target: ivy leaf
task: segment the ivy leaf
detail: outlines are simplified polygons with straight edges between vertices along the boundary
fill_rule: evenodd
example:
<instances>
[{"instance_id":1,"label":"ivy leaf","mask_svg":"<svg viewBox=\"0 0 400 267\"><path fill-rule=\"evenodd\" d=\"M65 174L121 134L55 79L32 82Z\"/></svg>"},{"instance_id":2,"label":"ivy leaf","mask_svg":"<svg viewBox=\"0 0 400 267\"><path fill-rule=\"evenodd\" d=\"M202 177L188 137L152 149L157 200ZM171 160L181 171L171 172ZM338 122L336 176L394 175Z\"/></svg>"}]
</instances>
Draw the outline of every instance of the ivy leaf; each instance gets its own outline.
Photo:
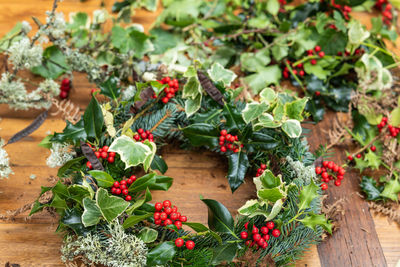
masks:
<instances>
[{"instance_id":1,"label":"ivy leaf","mask_svg":"<svg viewBox=\"0 0 400 267\"><path fill-rule=\"evenodd\" d=\"M161 157L156 154L155 154L152 162L150 168L153 170L159 170L163 175L168 169L168 167L165 161Z\"/></svg>"},{"instance_id":2,"label":"ivy leaf","mask_svg":"<svg viewBox=\"0 0 400 267\"><path fill-rule=\"evenodd\" d=\"M86 140L87 136L84 127L84 121L81 119L80 121L75 124L75 125L68 121L66 121L66 126L63 131L62 133L54 133L54 135L51 139L51 141L60 142L66 142L71 141L75 144L79 143L80 140Z\"/></svg>"},{"instance_id":3,"label":"ivy leaf","mask_svg":"<svg viewBox=\"0 0 400 267\"><path fill-rule=\"evenodd\" d=\"M195 99L200 93L201 95L201 86L197 78L197 76L193 76L191 77L190 77L184 86L182 94L182 98L186 99L188 98Z\"/></svg>"},{"instance_id":4,"label":"ivy leaf","mask_svg":"<svg viewBox=\"0 0 400 267\"><path fill-rule=\"evenodd\" d=\"M157 238L158 236L158 232L155 230L148 227L144 227L139 231L138 236L144 243L150 243L154 242Z\"/></svg>"},{"instance_id":5,"label":"ivy leaf","mask_svg":"<svg viewBox=\"0 0 400 267\"><path fill-rule=\"evenodd\" d=\"M331 223L327 220L324 214L319 214L317 215L312 212L302 219L297 221L299 221L302 222L305 226L310 228L314 230L315 231L317 230L316 227L318 225L322 227L324 229L329 233L332 234L332 227Z\"/></svg>"},{"instance_id":6,"label":"ivy leaf","mask_svg":"<svg viewBox=\"0 0 400 267\"><path fill-rule=\"evenodd\" d=\"M375 179L365 176L363 176L361 181L360 186L362 190L367 196L367 200L377 200L381 199L380 195L383 189L378 187L376 182Z\"/></svg>"},{"instance_id":7,"label":"ivy leaf","mask_svg":"<svg viewBox=\"0 0 400 267\"><path fill-rule=\"evenodd\" d=\"M185 137L189 139L189 140L193 146L207 146L211 148L216 147L218 146L219 142L219 132L215 126L210 124L204 123L195 123L181 129Z\"/></svg>"},{"instance_id":8,"label":"ivy leaf","mask_svg":"<svg viewBox=\"0 0 400 267\"><path fill-rule=\"evenodd\" d=\"M338 52L343 51L344 51L347 43L347 39L348 39L345 33L340 31L337 31L333 29L325 29L323 33L320 38L320 40L318 43L320 46L322 51L323 51L328 55L337 55Z\"/></svg>"},{"instance_id":9,"label":"ivy leaf","mask_svg":"<svg viewBox=\"0 0 400 267\"><path fill-rule=\"evenodd\" d=\"M217 265L223 262L230 262L235 258L238 247L236 243L229 243L217 247L212 249L213 255L211 262L212 265Z\"/></svg>"},{"instance_id":10,"label":"ivy leaf","mask_svg":"<svg viewBox=\"0 0 400 267\"><path fill-rule=\"evenodd\" d=\"M132 139L127 136L123 135L114 140L110 146L109 151L115 152L119 154L122 160L125 164L125 169L130 167L140 165L138 164L143 164L144 169L147 171L150 165L155 154L153 147L150 142L146 142L142 143L140 142L136 142Z\"/></svg>"},{"instance_id":11,"label":"ivy leaf","mask_svg":"<svg viewBox=\"0 0 400 267\"><path fill-rule=\"evenodd\" d=\"M120 95L121 91L121 90L118 86L118 78L117 80L114 76L110 76L106 81L99 85L99 86L101 90L101 94L102 94L109 97L110 99L117 100Z\"/></svg>"},{"instance_id":12,"label":"ivy leaf","mask_svg":"<svg viewBox=\"0 0 400 267\"><path fill-rule=\"evenodd\" d=\"M311 183L303 187L300 192L299 199L298 211L304 210L310 207L311 202L315 199L318 199L319 195L318 193L319 187L315 184L313 180L311 178Z\"/></svg>"},{"instance_id":13,"label":"ivy leaf","mask_svg":"<svg viewBox=\"0 0 400 267\"><path fill-rule=\"evenodd\" d=\"M57 213L61 215L63 215L65 210L68 208L67 204L65 200L66 199L61 198L59 195L55 194L52 200L52 201L49 206L55 208Z\"/></svg>"},{"instance_id":14,"label":"ivy leaf","mask_svg":"<svg viewBox=\"0 0 400 267\"><path fill-rule=\"evenodd\" d=\"M129 202L126 201L119 197L115 196L110 196L107 191L107 190L103 188L99 188L96 193L96 203L100 210L104 218L109 222L111 222L125 211L129 205Z\"/></svg>"},{"instance_id":15,"label":"ivy leaf","mask_svg":"<svg viewBox=\"0 0 400 267\"><path fill-rule=\"evenodd\" d=\"M299 121L291 119L286 121L282 124L282 130L291 138L297 138L301 136L302 130L301 126Z\"/></svg>"},{"instance_id":16,"label":"ivy leaf","mask_svg":"<svg viewBox=\"0 0 400 267\"><path fill-rule=\"evenodd\" d=\"M228 159L229 164L228 175L228 181L232 192L233 192L243 183L249 164L247 154L241 150L237 153L229 154Z\"/></svg>"},{"instance_id":17,"label":"ivy leaf","mask_svg":"<svg viewBox=\"0 0 400 267\"><path fill-rule=\"evenodd\" d=\"M268 189L270 188L262 189L257 191L257 196L262 200L266 202L270 202L274 203L286 197L286 195L279 187L275 187L275 188Z\"/></svg>"},{"instance_id":18,"label":"ivy leaf","mask_svg":"<svg viewBox=\"0 0 400 267\"><path fill-rule=\"evenodd\" d=\"M113 45L120 50L121 53L126 53L129 51L133 51L136 58L143 58L144 54L153 50L154 48L147 35L142 32L136 30L132 28L125 29L117 25L112 28L111 35L111 40Z\"/></svg>"},{"instance_id":19,"label":"ivy leaf","mask_svg":"<svg viewBox=\"0 0 400 267\"><path fill-rule=\"evenodd\" d=\"M291 119L301 121L304 119L302 115L303 112L305 107L308 100L307 98L302 98L294 101L285 103L285 105L284 106L286 115Z\"/></svg>"},{"instance_id":20,"label":"ivy leaf","mask_svg":"<svg viewBox=\"0 0 400 267\"><path fill-rule=\"evenodd\" d=\"M238 209L238 213L245 216L249 216L255 213L260 207L260 205L257 199L247 200L246 202L243 206Z\"/></svg>"},{"instance_id":21,"label":"ivy leaf","mask_svg":"<svg viewBox=\"0 0 400 267\"><path fill-rule=\"evenodd\" d=\"M274 65L270 66L261 68L255 73L248 76L244 78L245 83L251 88L253 92L257 94L257 93L270 84L278 84L281 77L281 71L278 65Z\"/></svg>"},{"instance_id":22,"label":"ivy leaf","mask_svg":"<svg viewBox=\"0 0 400 267\"><path fill-rule=\"evenodd\" d=\"M176 253L176 248L172 241L166 241L168 242L163 242L158 245L150 251L147 255L147 266L165 265L166 264L171 260L172 260Z\"/></svg>"},{"instance_id":23,"label":"ivy leaf","mask_svg":"<svg viewBox=\"0 0 400 267\"><path fill-rule=\"evenodd\" d=\"M102 217L102 214L99 208L96 204L96 201L93 200L89 198L85 198L84 197L83 202L84 211L82 215L82 222L86 228L87 227L92 226L98 224L98 223Z\"/></svg>"},{"instance_id":24,"label":"ivy leaf","mask_svg":"<svg viewBox=\"0 0 400 267\"><path fill-rule=\"evenodd\" d=\"M194 114L200 109L201 105L202 98L202 94L199 94L193 99L190 98L185 101L185 112L188 118Z\"/></svg>"},{"instance_id":25,"label":"ivy leaf","mask_svg":"<svg viewBox=\"0 0 400 267\"><path fill-rule=\"evenodd\" d=\"M348 24L348 37L349 41L347 47L351 54L355 51L355 49L359 47L362 42L367 39L370 35L370 34L358 20L357 20L352 19Z\"/></svg>"},{"instance_id":26,"label":"ivy leaf","mask_svg":"<svg viewBox=\"0 0 400 267\"><path fill-rule=\"evenodd\" d=\"M42 65L31 68L32 73L36 74L48 79L55 79L67 71L69 71L69 67L67 63L66 58L59 48L56 46L51 46L44 49L43 56Z\"/></svg>"},{"instance_id":27,"label":"ivy leaf","mask_svg":"<svg viewBox=\"0 0 400 267\"><path fill-rule=\"evenodd\" d=\"M242 69L246 71L255 72L263 68L270 63L271 60L269 56L269 50L267 49L263 49L255 53L242 53L240 56L240 64Z\"/></svg>"},{"instance_id":28,"label":"ivy leaf","mask_svg":"<svg viewBox=\"0 0 400 267\"><path fill-rule=\"evenodd\" d=\"M112 187L112 186L115 181L109 174L103 171L99 170L93 170L89 171L89 174L95 178L97 183L99 187L103 187L105 188Z\"/></svg>"},{"instance_id":29,"label":"ivy leaf","mask_svg":"<svg viewBox=\"0 0 400 267\"><path fill-rule=\"evenodd\" d=\"M86 132L87 136L87 137L100 138L100 137L102 133L102 128L104 124L104 119L103 117L101 108L96 98L97 97L92 97L90 102L86 109L84 114L83 116L84 124L84 128Z\"/></svg>"},{"instance_id":30,"label":"ivy leaf","mask_svg":"<svg viewBox=\"0 0 400 267\"><path fill-rule=\"evenodd\" d=\"M78 12L71 17L71 21L67 24L67 28L71 30L77 30L86 26L88 20L88 16L87 14L82 12Z\"/></svg>"},{"instance_id":31,"label":"ivy leaf","mask_svg":"<svg viewBox=\"0 0 400 267\"><path fill-rule=\"evenodd\" d=\"M400 184L398 180L398 178L394 179L393 179L387 182L386 183L383 192L379 195L390 199L393 201L398 201L398 195L400 192Z\"/></svg>"},{"instance_id":32,"label":"ivy leaf","mask_svg":"<svg viewBox=\"0 0 400 267\"><path fill-rule=\"evenodd\" d=\"M255 179L259 180L261 183L262 188L265 188L272 189L277 187L281 185L282 183L281 179L273 174L271 171L272 170L266 169L262 174L262 175ZM257 190L260 190L261 188L257 188Z\"/></svg>"},{"instance_id":33,"label":"ivy leaf","mask_svg":"<svg viewBox=\"0 0 400 267\"><path fill-rule=\"evenodd\" d=\"M288 55L289 47L286 45L282 45L276 44L278 45L274 45L271 49L272 54L275 60L279 61L281 60ZM274 1L276 0L272 0ZM268 2L270 2L269 0Z\"/></svg>"},{"instance_id":34,"label":"ivy leaf","mask_svg":"<svg viewBox=\"0 0 400 267\"><path fill-rule=\"evenodd\" d=\"M242 112L242 116L243 120L247 123L249 123L256 119L263 113L268 110L269 106L268 104L263 102L261 103L255 102L251 102L253 103L247 103L245 108Z\"/></svg>"},{"instance_id":35,"label":"ivy leaf","mask_svg":"<svg viewBox=\"0 0 400 267\"><path fill-rule=\"evenodd\" d=\"M215 62L207 72L212 80L215 82L217 82L221 81L225 86L229 86L233 80L238 76L233 72L224 68L221 64Z\"/></svg>"},{"instance_id":36,"label":"ivy leaf","mask_svg":"<svg viewBox=\"0 0 400 267\"><path fill-rule=\"evenodd\" d=\"M234 236L234 222L233 218L227 208L216 200L208 199L202 199L202 200L208 207L208 224L211 230L222 233L230 233Z\"/></svg>"},{"instance_id":37,"label":"ivy leaf","mask_svg":"<svg viewBox=\"0 0 400 267\"><path fill-rule=\"evenodd\" d=\"M270 104L274 102L277 97L277 95L273 89L269 87L267 87L261 91L259 95L260 95L260 101L262 102L266 102Z\"/></svg>"}]
</instances>

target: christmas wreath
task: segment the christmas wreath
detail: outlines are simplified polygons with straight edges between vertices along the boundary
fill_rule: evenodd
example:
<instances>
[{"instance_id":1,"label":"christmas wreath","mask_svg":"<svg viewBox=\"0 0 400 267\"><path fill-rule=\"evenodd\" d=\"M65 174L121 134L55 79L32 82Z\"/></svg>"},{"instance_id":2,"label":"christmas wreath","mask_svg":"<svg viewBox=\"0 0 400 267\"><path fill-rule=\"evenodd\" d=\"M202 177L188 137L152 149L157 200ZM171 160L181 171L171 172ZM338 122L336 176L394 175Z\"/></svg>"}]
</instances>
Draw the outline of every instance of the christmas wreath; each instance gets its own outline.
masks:
<instances>
[{"instance_id":1,"label":"christmas wreath","mask_svg":"<svg viewBox=\"0 0 400 267\"><path fill-rule=\"evenodd\" d=\"M199 1L165 1L165 9L148 36L136 23L123 28L120 22L130 20L131 1L117 2L113 9L119 13L110 32L104 30L108 15L104 10L94 11L92 22L86 13L71 14L68 24L56 10L57 0L44 25L35 18L39 31L31 38L27 37L32 27L25 22L18 24L0 43L14 69L1 75L0 86L4 96L1 101L17 109L56 107L67 121L65 130L47 136L40 145L51 149L48 166L59 167L57 184L43 188L31 211L31 215L44 209L56 211L59 215L58 231L64 233L62 260L66 262L80 261L108 266L204 266L226 264L258 266L291 264L310 245L320 241L323 231L332 232L332 226L321 210L322 190L327 190L327 182L334 179L338 187L345 172L342 167L319 158L327 152L323 148L314 155L310 152L300 123L310 115L317 121L323 118L324 105L339 111L348 111L350 102L359 108L358 99L351 102L351 94L362 86L365 99L391 87L392 77L388 69L397 66L397 57L385 50L384 38L394 40L396 35L391 25L392 7L386 2L376 7L385 10L383 20L375 20L373 32L366 31L362 25L349 17L350 6L325 1L309 2L294 8L286 5L285 1ZM168 200L153 203L151 190L169 190L174 179L164 175L168 167L161 155L161 148L168 143L177 143L184 149L207 149L228 159L227 177L232 193L243 183L246 176L252 176L256 189L256 198L243 203L235 220L223 204L211 199L202 199L208 210L208 226L191 221ZM83 115L67 100L59 101L54 97L67 98L72 87L72 71L84 72L99 89L92 89L92 98ZM37 90L28 93L22 80L17 75L24 68L47 79L37 86ZM363 151L374 142L365 127L347 130L364 146ZM37 129L47 116L47 110L27 128L13 136L7 143L15 142ZM279 83L282 77L302 89L305 99L281 87ZM379 198L385 197L384 189L364 178L365 189ZM394 176L386 197L394 201L399 190L397 172ZM11 172L5 152L2 148L1 176L8 176ZM333 135L331 147L342 140L344 131ZM353 115L367 116L372 111L361 109ZM381 121L379 128L386 130L387 119ZM52 42L45 50L38 43ZM382 118L373 114L371 124ZM65 76L60 85L53 80ZM358 6L361 1L348 1ZM357 129L366 134L362 139Z\"/></svg>"}]
</instances>

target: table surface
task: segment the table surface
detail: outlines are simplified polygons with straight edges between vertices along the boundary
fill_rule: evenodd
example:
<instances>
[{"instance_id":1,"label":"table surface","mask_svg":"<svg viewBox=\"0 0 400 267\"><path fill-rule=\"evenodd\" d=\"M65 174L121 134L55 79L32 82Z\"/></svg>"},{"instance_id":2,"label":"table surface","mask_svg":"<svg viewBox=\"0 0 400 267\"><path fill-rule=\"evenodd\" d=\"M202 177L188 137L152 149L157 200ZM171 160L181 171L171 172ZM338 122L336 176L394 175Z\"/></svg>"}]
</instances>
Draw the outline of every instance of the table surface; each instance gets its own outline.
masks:
<instances>
[{"instance_id":1,"label":"table surface","mask_svg":"<svg viewBox=\"0 0 400 267\"><path fill-rule=\"evenodd\" d=\"M369 213L366 203L357 195L359 174L351 172L340 188L329 188L328 193L330 202L344 196L350 199L346 206L346 216L339 222L341 227L333 237L329 238L319 246L313 246L295 266L395 266L400 259L400 227L394 223L390 224L385 217ZM200 194L207 198L213 198L227 206L232 213L246 201L254 196L255 188L249 178L232 196L225 176L228 164L223 159L210 153L202 153L182 151L175 148L166 148L165 159L169 167L167 175L175 178L173 187L167 192L154 192L154 200L169 199L178 205L183 213L187 214L191 221L206 223L207 211L199 198ZM66 124L60 117L50 117L35 133L19 142L6 147L11 159L11 163L15 174L8 179L0 181L0 214L11 209L16 209L35 200L40 191L40 187L51 184L49 177L56 174L56 169L50 169L45 163L50 151L36 145L50 132L61 131ZM22 266L63 266L59 256L62 237L54 233L58 220L45 213L34 216L29 220L25 220L26 213L11 221L0 221L0 265L7 263L18 263ZM44 11L51 9L52 0L0 0L0 37L13 27L16 22L23 20L30 21L32 15L44 21ZM13 134L27 126L41 111L13 111L0 104L0 136L7 141ZM93 87L82 74L76 74L70 99L83 110L90 100L90 91ZM101 1L89 0L83 3L78 0L64 0L58 9L66 13L80 11L91 12L99 7ZM336 115L329 112L323 122L314 127L309 140L312 150L326 141L326 134L321 130L325 127L329 129L329 124ZM142 23L147 30L158 14L139 10L133 18L133 22ZM370 16L365 14L355 14L365 25L370 26ZM343 148L338 153L335 160L343 163ZM108 11L113 1L105 0ZM36 175L36 179L30 179L31 174Z\"/></svg>"}]
</instances>

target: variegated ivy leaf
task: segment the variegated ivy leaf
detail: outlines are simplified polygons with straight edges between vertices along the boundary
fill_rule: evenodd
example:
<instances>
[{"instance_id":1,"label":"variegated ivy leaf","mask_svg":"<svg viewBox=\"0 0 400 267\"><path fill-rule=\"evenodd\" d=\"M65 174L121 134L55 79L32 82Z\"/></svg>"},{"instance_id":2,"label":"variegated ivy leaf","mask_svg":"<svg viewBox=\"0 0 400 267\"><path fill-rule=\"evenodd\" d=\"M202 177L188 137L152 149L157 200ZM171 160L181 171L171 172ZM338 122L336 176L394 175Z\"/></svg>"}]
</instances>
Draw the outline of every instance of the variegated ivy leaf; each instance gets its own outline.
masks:
<instances>
[{"instance_id":1,"label":"variegated ivy leaf","mask_svg":"<svg viewBox=\"0 0 400 267\"><path fill-rule=\"evenodd\" d=\"M258 200L254 199L246 201L246 202L242 207L238 209L239 214L246 216L248 216L254 213L256 210L260 208L260 204L259 204Z\"/></svg>"},{"instance_id":2,"label":"variegated ivy leaf","mask_svg":"<svg viewBox=\"0 0 400 267\"><path fill-rule=\"evenodd\" d=\"M245 108L242 112L242 116L243 120L247 123L249 123L256 119L263 113L268 110L269 106L268 104L264 102L260 103L256 102L251 102L253 103L247 103Z\"/></svg>"},{"instance_id":3,"label":"variegated ivy leaf","mask_svg":"<svg viewBox=\"0 0 400 267\"><path fill-rule=\"evenodd\" d=\"M229 70L224 68L221 64L215 62L207 72L211 79L215 82L221 81L225 86L229 86L231 83L237 76L235 73Z\"/></svg>"},{"instance_id":4,"label":"variegated ivy leaf","mask_svg":"<svg viewBox=\"0 0 400 267\"><path fill-rule=\"evenodd\" d=\"M286 198L287 194L282 190L280 186L273 188L260 189L262 190L257 191L257 195L261 200L270 202L275 203L275 202L284 198Z\"/></svg>"},{"instance_id":5,"label":"variegated ivy leaf","mask_svg":"<svg viewBox=\"0 0 400 267\"><path fill-rule=\"evenodd\" d=\"M199 94L193 99L190 98L185 101L185 112L187 116L188 117L189 117L195 113L199 110L201 106L202 94Z\"/></svg>"},{"instance_id":6,"label":"variegated ivy leaf","mask_svg":"<svg viewBox=\"0 0 400 267\"><path fill-rule=\"evenodd\" d=\"M267 221L269 221L273 219L278 215L281 210L283 206L283 201L284 200L280 199L279 200L275 202L270 213L269 214L266 218Z\"/></svg>"},{"instance_id":7,"label":"variegated ivy leaf","mask_svg":"<svg viewBox=\"0 0 400 267\"><path fill-rule=\"evenodd\" d=\"M82 215L82 222L86 228L87 227L92 226L98 224L98 223L102 217L102 214L99 207L97 206L96 201L93 200L89 198L85 198L84 197L83 202L84 211Z\"/></svg>"},{"instance_id":8,"label":"variegated ivy leaf","mask_svg":"<svg viewBox=\"0 0 400 267\"><path fill-rule=\"evenodd\" d=\"M104 120L107 130L108 134L112 137L115 137L116 133L116 129L114 127L114 118L111 112L109 112L106 106L107 104L109 105L109 103L107 103L106 105L102 105L101 108L103 114Z\"/></svg>"},{"instance_id":9,"label":"variegated ivy leaf","mask_svg":"<svg viewBox=\"0 0 400 267\"><path fill-rule=\"evenodd\" d=\"M303 112L305 107L308 100L307 98L302 98L294 101L285 103L284 108L285 110L285 114L291 119L301 121L304 119L302 115Z\"/></svg>"},{"instance_id":10,"label":"variegated ivy leaf","mask_svg":"<svg viewBox=\"0 0 400 267\"><path fill-rule=\"evenodd\" d=\"M195 70L194 66L189 66L183 75L183 76L188 78L192 77L196 77L197 75L196 68Z\"/></svg>"},{"instance_id":11,"label":"variegated ivy leaf","mask_svg":"<svg viewBox=\"0 0 400 267\"><path fill-rule=\"evenodd\" d=\"M282 180L281 175L276 176L268 169L267 169L257 178L259 178L261 182L262 188L274 188L279 186L282 184Z\"/></svg>"},{"instance_id":12,"label":"variegated ivy leaf","mask_svg":"<svg viewBox=\"0 0 400 267\"><path fill-rule=\"evenodd\" d=\"M188 98L195 99L200 93L201 95L201 86L197 78L197 76L193 76L192 78L191 76L184 86L182 94L182 98L186 99Z\"/></svg>"},{"instance_id":13,"label":"variegated ivy leaf","mask_svg":"<svg viewBox=\"0 0 400 267\"><path fill-rule=\"evenodd\" d=\"M291 138L297 138L301 136L302 130L300 123L298 120L291 119L286 121L282 124L282 130Z\"/></svg>"},{"instance_id":14,"label":"variegated ivy leaf","mask_svg":"<svg viewBox=\"0 0 400 267\"><path fill-rule=\"evenodd\" d=\"M125 168L127 168L141 164L143 164L143 166L146 171L149 169L151 162L154 157L156 148L155 144L146 140L144 143L136 142L132 139L127 136L123 135L114 140L112 144L110 145L109 150L110 151L118 153L120 155L121 159L125 164Z\"/></svg>"},{"instance_id":15,"label":"variegated ivy leaf","mask_svg":"<svg viewBox=\"0 0 400 267\"><path fill-rule=\"evenodd\" d=\"M106 189L103 188L99 188L96 193L96 204L104 218L109 222L113 221L116 218L124 212L130 204L128 202L121 198L116 196L109 195Z\"/></svg>"},{"instance_id":16,"label":"variegated ivy leaf","mask_svg":"<svg viewBox=\"0 0 400 267\"><path fill-rule=\"evenodd\" d=\"M280 122L275 121L273 116L271 114L267 113L264 113L259 116L258 120L259 121L254 124L254 128L258 127L271 128L276 128L281 126L283 124Z\"/></svg>"},{"instance_id":17,"label":"variegated ivy leaf","mask_svg":"<svg viewBox=\"0 0 400 267\"><path fill-rule=\"evenodd\" d=\"M268 87L264 89L260 92L260 101L262 102L266 102L270 104L274 102L276 100L277 96L275 92L272 88Z\"/></svg>"},{"instance_id":18,"label":"variegated ivy leaf","mask_svg":"<svg viewBox=\"0 0 400 267\"><path fill-rule=\"evenodd\" d=\"M349 50L351 54L355 51L355 49L359 47L362 42L367 39L370 35L370 34L358 20L357 20L352 19L348 24L348 29L349 27L348 33L348 37L349 39L348 44L346 50Z\"/></svg>"}]
</instances>

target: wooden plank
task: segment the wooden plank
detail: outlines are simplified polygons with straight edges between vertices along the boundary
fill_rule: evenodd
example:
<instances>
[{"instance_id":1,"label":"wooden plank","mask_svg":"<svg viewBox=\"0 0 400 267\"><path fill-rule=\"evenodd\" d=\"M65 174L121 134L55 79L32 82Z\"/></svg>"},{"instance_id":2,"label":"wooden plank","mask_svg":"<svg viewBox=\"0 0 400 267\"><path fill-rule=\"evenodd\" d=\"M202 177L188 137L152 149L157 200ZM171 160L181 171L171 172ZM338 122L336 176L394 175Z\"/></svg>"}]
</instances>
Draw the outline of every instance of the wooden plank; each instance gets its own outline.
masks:
<instances>
[{"instance_id":1,"label":"wooden plank","mask_svg":"<svg viewBox=\"0 0 400 267\"><path fill-rule=\"evenodd\" d=\"M331 182L327 191L328 198L326 203L333 203L337 200L345 197L348 201L345 207L345 215L341 221L339 221L340 227L335 233L324 242L318 245L318 249L322 266L357 266L383 266L387 265L385 257L376 232L374 222L370 213L366 202L355 193L359 191L359 182L360 176L355 170L346 174L341 186L337 187ZM323 144L328 142L326 133L322 129L329 129L336 115L334 112L328 112L323 121L313 128L310 136L312 149L316 149L319 144ZM337 148L334 157L330 159L339 164L343 164L346 158L344 150Z\"/></svg>"}]
</instances>

